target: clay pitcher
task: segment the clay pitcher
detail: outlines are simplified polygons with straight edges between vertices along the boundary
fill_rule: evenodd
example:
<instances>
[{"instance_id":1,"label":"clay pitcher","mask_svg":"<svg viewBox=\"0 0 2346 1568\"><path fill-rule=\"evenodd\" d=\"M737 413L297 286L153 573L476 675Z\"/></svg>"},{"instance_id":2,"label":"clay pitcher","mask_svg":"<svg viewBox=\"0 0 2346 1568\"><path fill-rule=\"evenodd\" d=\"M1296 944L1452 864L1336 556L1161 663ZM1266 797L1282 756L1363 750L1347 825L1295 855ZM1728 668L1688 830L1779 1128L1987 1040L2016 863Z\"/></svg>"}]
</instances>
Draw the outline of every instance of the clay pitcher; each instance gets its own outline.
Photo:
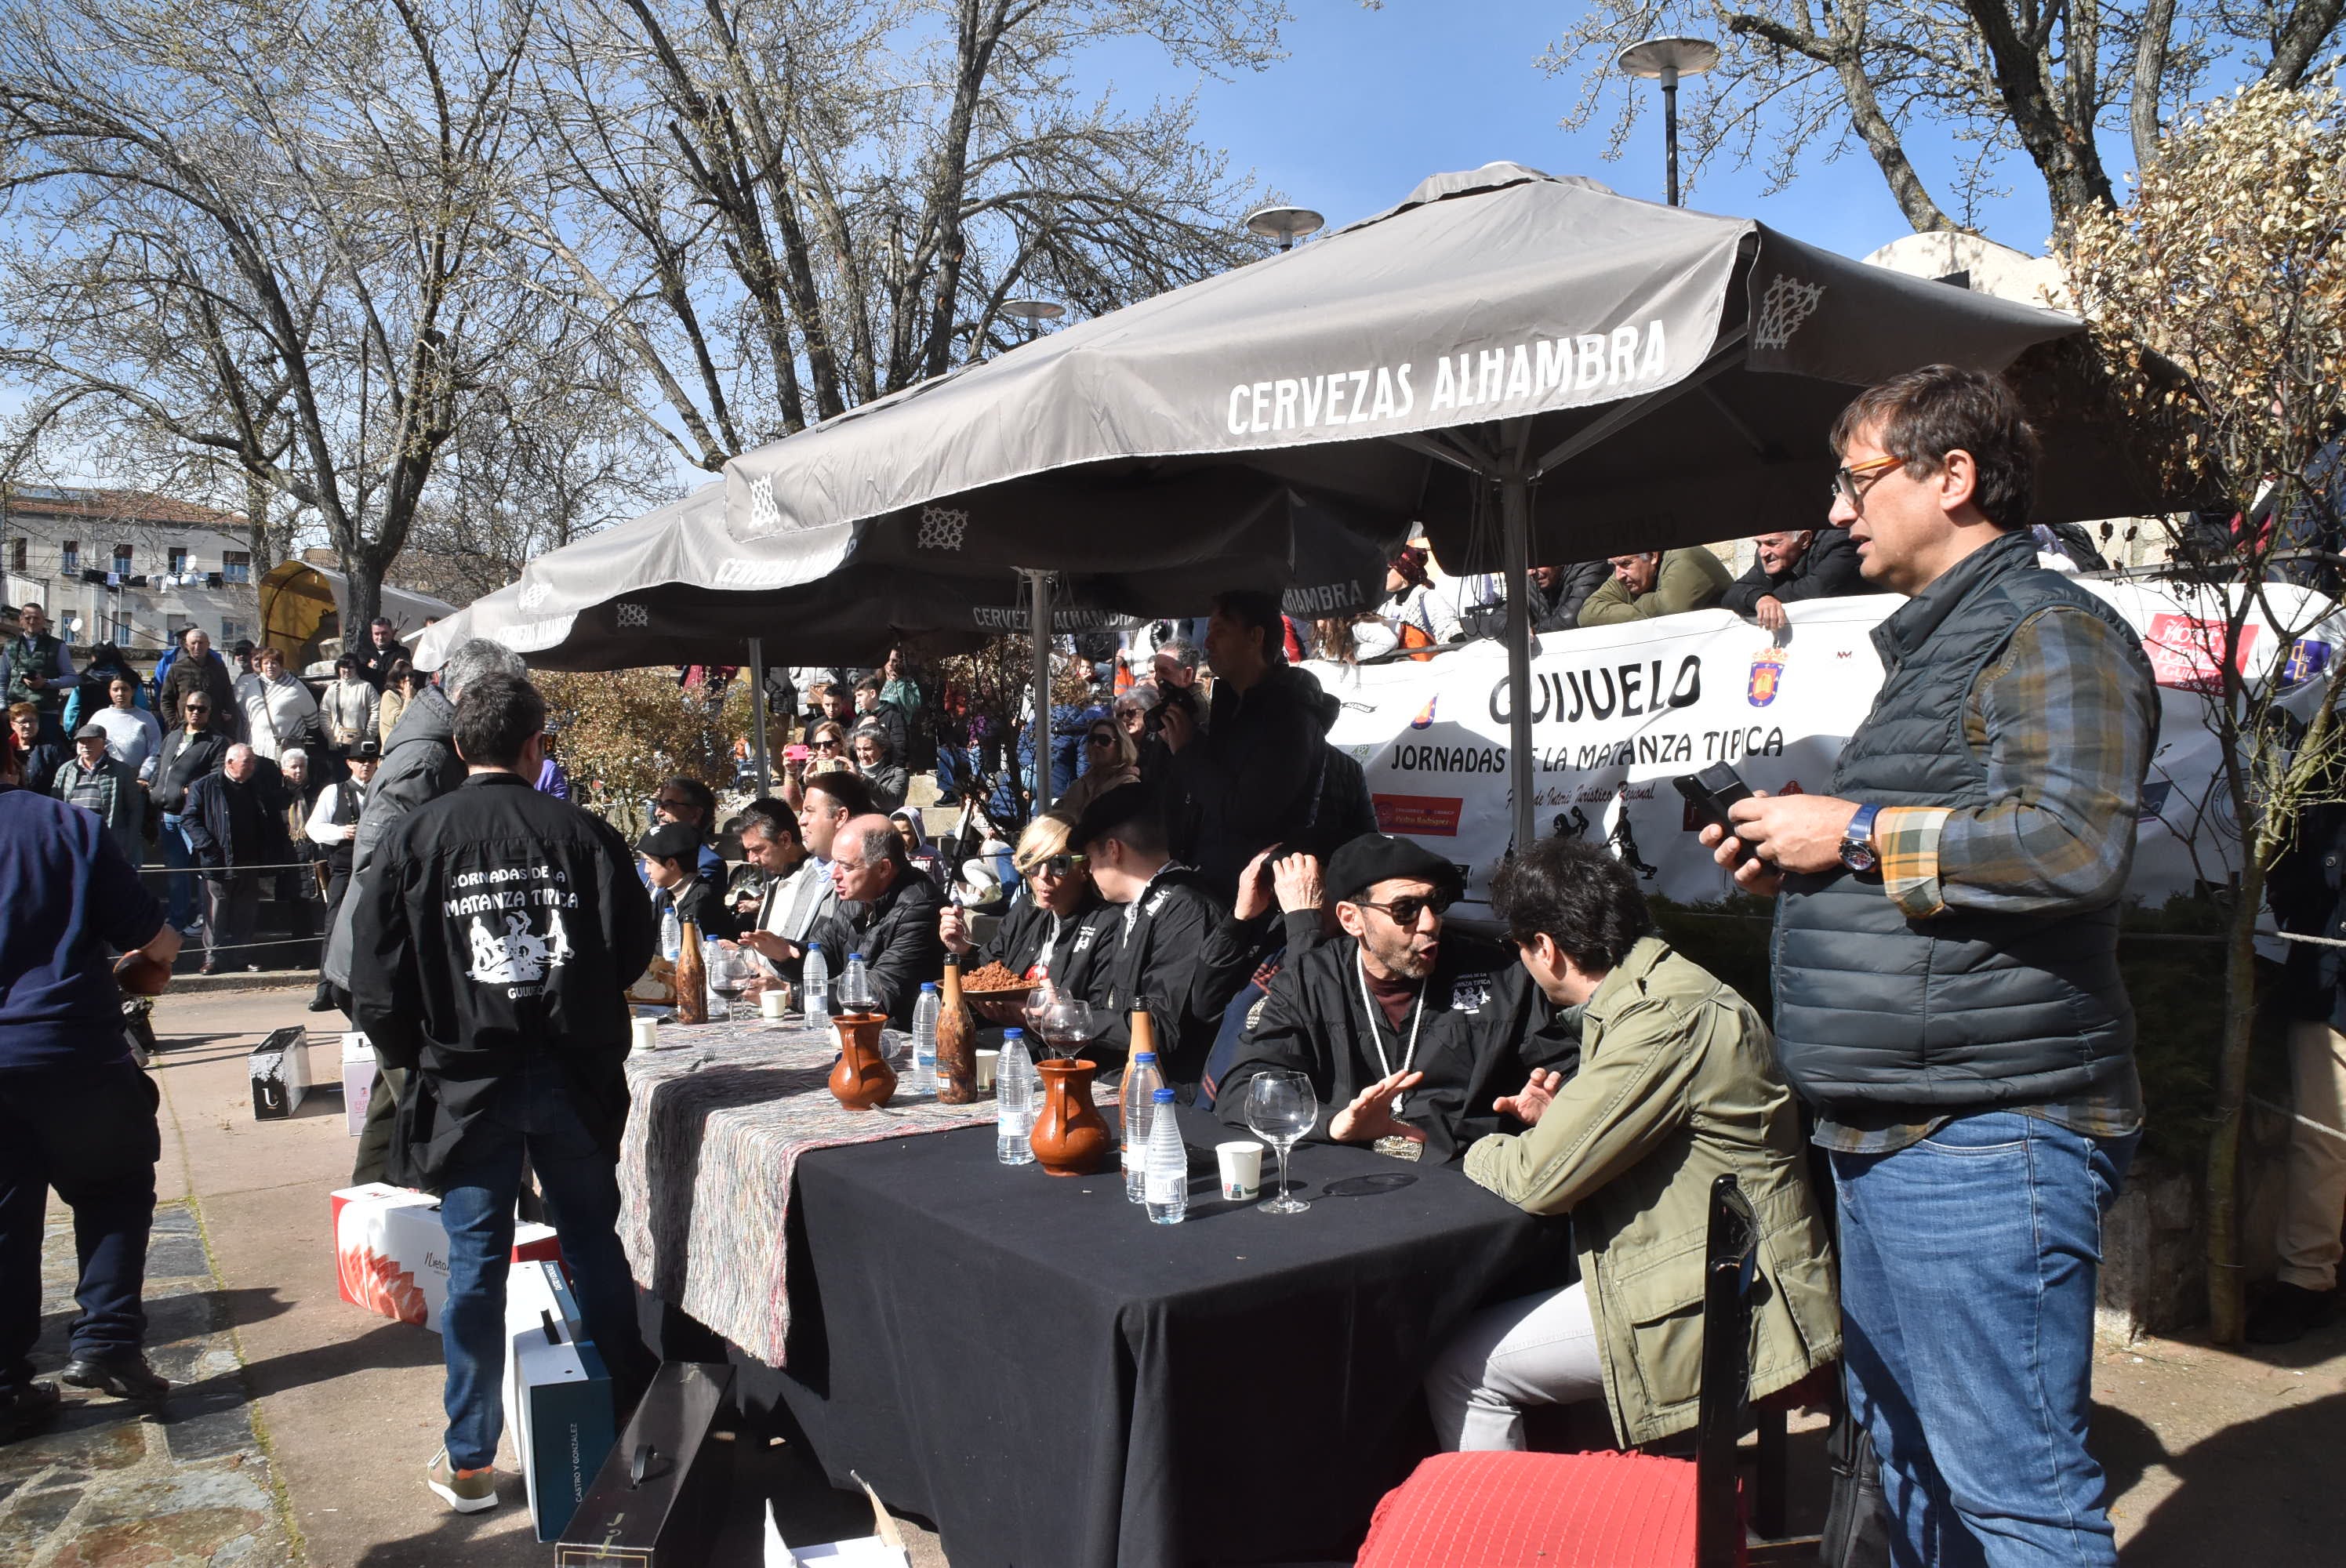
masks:
<instances>
[{"instance_id":1,"label":"clay pitcher","mask_svg":"<svg viewBox=\"0 0 2346 1568\"><path fill-rule=\"evenodd\" d=\"M835 1098L846 1108L861 1110L887 1105L897 1086L897 1076L882 1049L882 1030L887 1020L880 1014L843 1014L833 1021L841 1048L841 1056L829 1079L829 1086Z\"/></svg>"},{"instance_id":2,"label":"clay pitcher","mask_svg":"<svg viewBox=\"0 0 2346 1568\"><path fill-rule=\"evenodd\" d=\"M1086 1060L1058 1057L1035 1064L1043 1084L1044 1100L1028 1140L1039 1164L1053 1176L1089 1176L1105 1168L1116 1147L1106 1121L1093 1103L1092 1085L1097 1064Z\"/></svg>"}]
</instances>

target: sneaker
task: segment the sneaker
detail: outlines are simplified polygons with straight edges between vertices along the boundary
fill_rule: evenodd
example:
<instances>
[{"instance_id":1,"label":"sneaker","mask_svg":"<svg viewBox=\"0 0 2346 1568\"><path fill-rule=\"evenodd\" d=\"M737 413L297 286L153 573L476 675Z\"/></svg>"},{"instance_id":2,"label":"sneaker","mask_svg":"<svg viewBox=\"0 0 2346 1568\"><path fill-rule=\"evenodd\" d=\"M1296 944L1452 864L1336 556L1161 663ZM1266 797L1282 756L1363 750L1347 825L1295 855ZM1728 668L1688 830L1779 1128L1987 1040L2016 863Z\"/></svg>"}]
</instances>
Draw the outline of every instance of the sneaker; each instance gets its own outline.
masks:
<instances>
[{"instance_id":1,"label":"sneaker","mask_svg":"<svg viewBox=\"0 0 2346 1568\"><path fill-rule=\"evenodd\" d=\"M468 1513L488 1510L498 1503L494 1466L462 1470L453 1467L444 1447L435 1455L427 1471L427 1486L454 1511Z\"/></svg>"},{"instance_id":2,"label":"sneaker","mask_svg":"<svg viewBox=\"0 0 2346 1568\"><path fill-rule=\"evenodd\" d=\"M2249 1317L2244 1338L2251 1344L2274 1345L2294 1342L2310 1330L2330 1321L2339 1306L2339 1290L2315 1291L2287 1283L2277 1283Z\"/></svg>"},{"instance_id":3,"label":"sneaker","mask_svg":"<svg viewBox=\"0 0 2346 1568\"><path fill-rule=\"evenodd\" d=\"M30 1383L12 1398L0 1401L0 1443L12 1442L44 1430L55 1421L62 1406L61 1395L55 1385L46 1383Z\"/></svg>"},{"instance_id":4,"label":"sneaker","mask_svg":"<svg viewBox=\"0 0 2346 1568\"><path fill-rule=\"evenodd\" d=\"M128 1400L153 1400L164 1398L172 1387L168 1380L153 1371L142 1355L135 1352L126 1356L102 1358L84 1357L72 1359L62 1375L63 1381L76 1387L96 1390Z\"/></svg>"}]
</instances>

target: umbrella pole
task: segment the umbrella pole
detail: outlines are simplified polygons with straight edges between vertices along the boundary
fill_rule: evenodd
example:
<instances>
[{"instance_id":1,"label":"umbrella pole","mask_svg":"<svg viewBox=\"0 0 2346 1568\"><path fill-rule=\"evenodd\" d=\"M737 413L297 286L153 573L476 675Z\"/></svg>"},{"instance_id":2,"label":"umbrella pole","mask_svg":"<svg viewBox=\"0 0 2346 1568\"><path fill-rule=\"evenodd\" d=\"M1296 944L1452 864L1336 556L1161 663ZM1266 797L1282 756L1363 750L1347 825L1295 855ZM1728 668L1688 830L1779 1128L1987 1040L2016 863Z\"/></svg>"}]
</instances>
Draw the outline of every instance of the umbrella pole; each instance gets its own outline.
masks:
<instances>
[{"instance_id":1,"label":"umbrella pole","mask_svg":"<svg viewBox=\"0 0 2346 1568\"><path fill-rule=\"evenodd\" d=\"M1505 637L1510 710L1509 775L1514 852L1526 851L1535 840L1530 663L1531 631L1527 598L1528 587L1531 482L1518 455L1500 479L1506 606Z\"/></svg>"},{"instance_id":2,"label":"umbrella pole","mask_svg":"<svg viewBox=\"0 0 2346 1568\"><path fill-rule=\"evenodd\" d=\"M752 692L753 730L752 741L754 765L760 798L772 793L768 736L768 714L761 638L753 637L748 640L749 666Z\"/></svg>"},{"instance_id":3,"label":"umbrella pole","mask_svg":"<svg viewBox=\"0 0 2346 1568\"><path fill-rule=\"evenodd\" d=\"M1031 592L1030 624L1034 664L1033 699L1035 708L1036 782L1033 795L1033 815L1038 817L1051 809L1053 791L1051 744L1051 687L1052 599L1050 574L1038 570L1025 571Z\"/></svg>"}]
</instances>

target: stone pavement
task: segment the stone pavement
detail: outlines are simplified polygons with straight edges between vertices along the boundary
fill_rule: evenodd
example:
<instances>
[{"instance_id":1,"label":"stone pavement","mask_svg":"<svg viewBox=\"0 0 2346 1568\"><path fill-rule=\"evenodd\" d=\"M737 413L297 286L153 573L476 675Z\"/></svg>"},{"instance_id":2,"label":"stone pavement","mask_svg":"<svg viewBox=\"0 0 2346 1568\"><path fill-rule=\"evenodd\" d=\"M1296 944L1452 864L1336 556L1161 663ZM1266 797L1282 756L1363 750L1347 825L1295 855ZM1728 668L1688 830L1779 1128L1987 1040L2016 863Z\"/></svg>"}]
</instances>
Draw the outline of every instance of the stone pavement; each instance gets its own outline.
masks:
<instances>
[{"instance_id":1,"label":"stone pavement","mask_svg":"<svg viewBox=\"0 0 2346 1568\"><path fill-rule=\"evenodd\" d=\"M67 1387L64 1414L47 1433L0 1449L0 1560L31 1568L97 1568L113 1563L149 1568L275 1568L295 1558L273 1492L271 1468L254 1427L240 1367L193 1211L182 1201L158 1211L147 1291L149 1362L176 1385L171 1398L159 1410ZM76 1273L71 1223L53 1214L44 1248L44 1329L35 1360L45 1371L63 1365Z\"/></svg>"}]
</instances>

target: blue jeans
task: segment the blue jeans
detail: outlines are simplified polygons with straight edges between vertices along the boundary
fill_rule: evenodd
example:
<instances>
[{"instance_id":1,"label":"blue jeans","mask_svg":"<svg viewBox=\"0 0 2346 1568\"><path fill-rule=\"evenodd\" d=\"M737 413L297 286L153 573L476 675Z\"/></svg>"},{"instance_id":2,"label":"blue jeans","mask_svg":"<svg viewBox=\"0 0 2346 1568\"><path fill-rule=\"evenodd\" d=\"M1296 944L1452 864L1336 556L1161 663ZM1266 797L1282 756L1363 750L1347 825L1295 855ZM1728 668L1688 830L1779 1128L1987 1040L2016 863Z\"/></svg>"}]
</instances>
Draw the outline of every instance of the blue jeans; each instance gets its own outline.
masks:
<instances>
[{"instance_id":1,"label":"blue jeans","mask_svg":"<svg viewBox=\"0 0 2346 1568\"><path fill-rule=\"evenodd\" d=\"M539 1060L502 1084L488 1108L464 1128L446 1169L441 1211L448 1237L450 1281L441 1321L445 1365L446 1450L454 1466L468 1470L493 1464L502 1430L502 1386L506 1359L505 1302L517 1196L525 1155L546 1196L548 1218L559 1234L563 1261L592 1339L610 1372L621 1417L646 1387L656 1366L637 1329L634 1285L615 1229L619 1200L614 1156L602 1148L574 1111L556 1064Z\"/></svg>"},{"instance_id":2,"label":"blue jeans","mask_svg":"<svg viewBox=\"0 0 2346 1568\"><path fill-rule=\"evenodd\" d=\"M1923 1141L1886 1156L1831 1155L1839 1201L1844 1350L1851 1408L1875 1444L1893 1518L1892 1561L1902 1568L1943 1564L1954 1568L2115 1568L2117 1554L2103 1499L2104 1472L2086 1449L2101 1217L2116 1196L2137 1139L2095 1139L2043 1118L1996 1111L1959 1117Z\"/></svg>"},{"instance_id":3,"label":"blue jeans","mask_svg":"<svg viewBox=\"0 0 2346 1568\"><path fill-rule=\"evenodd\" d=\"M159 821L158 842L168 880L168 920L173 928L184 930L193 922L197 914L198 880L189 868L194 867L194 855L182 830L180 814L164 813Z\"/></svg>"}]
</instances>

